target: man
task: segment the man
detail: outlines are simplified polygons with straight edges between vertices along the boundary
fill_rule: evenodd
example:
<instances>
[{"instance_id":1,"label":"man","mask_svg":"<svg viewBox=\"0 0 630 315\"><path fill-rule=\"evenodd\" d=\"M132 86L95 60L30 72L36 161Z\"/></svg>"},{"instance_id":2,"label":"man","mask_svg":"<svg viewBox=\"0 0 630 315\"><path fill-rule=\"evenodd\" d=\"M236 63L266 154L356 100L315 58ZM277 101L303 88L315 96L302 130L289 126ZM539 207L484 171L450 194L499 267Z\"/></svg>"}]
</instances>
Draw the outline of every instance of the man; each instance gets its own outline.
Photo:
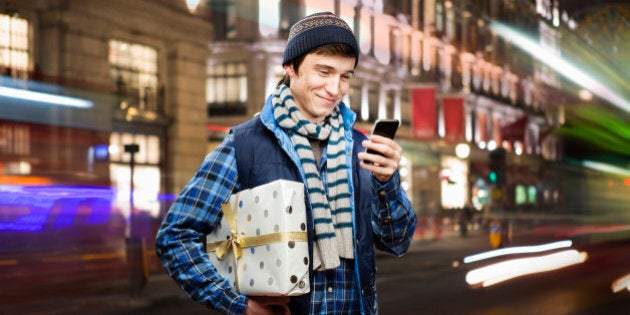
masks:
<instances>
[{"instance_id":1,"label":"man","mask_svg":"<svg viewBox=\"0 0 630 315\"><path fill-rule=\"evenodd\" d=\"M402 148L390 139L374 135L369 139L352 127L356 116L341 100L348 91L358 60L359 51L355 37L346 23L330 12L312 14L296 23L291 29L283 61L285 76L267 100L259 115L233 129L223 142L208 156L169 210L157 235L156 252L166 270L193 299L211 308L232 314L377 314L375 283L375 247L395 256L403 255L411 243L416 223L416 217L402 188L397 170L402 152ZM310 293L296 297L247 297L236 292L209 261L203 245L204 237L218 225L222 217L221 206L234 193L278 180L285 179L303 182L305 186L310 258ZM368 147L383 155L365 153Z\"/></svg>"}]
</instances>

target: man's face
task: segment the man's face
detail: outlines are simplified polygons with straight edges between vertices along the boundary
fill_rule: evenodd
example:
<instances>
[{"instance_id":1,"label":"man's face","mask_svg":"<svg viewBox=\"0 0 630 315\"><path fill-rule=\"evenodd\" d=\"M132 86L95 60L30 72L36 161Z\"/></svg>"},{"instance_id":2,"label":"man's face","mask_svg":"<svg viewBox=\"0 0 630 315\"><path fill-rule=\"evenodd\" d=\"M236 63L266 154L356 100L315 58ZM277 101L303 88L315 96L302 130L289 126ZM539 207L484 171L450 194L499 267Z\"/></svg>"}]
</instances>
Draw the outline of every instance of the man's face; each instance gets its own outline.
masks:
<instances>
[{"instance_id":1,"label":"man's face","mask_svg":"<svg viewBox=\"0 0 630 315\"><path fill-rule=\"evenodd\" d=\"M355 58L351 57L321 55L319 54L307 54L299 68L299 73L295 73L294 69L290 64L284 67L286 73L290 78L290 89L298 107L301 111L305 118L312 122L322 122L327 116L331 114L334 108L348 91L350 87L350 80L354 73Z\"/></svg>"}]
</instances>

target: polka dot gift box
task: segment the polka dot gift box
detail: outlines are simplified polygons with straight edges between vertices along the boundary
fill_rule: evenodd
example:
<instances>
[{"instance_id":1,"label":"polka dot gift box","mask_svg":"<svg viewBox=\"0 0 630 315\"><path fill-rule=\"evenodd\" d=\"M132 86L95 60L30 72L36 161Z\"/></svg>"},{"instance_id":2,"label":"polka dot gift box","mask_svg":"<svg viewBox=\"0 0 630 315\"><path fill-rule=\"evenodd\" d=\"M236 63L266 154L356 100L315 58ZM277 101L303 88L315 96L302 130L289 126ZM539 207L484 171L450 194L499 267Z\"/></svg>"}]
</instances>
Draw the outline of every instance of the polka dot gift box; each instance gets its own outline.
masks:
<instances>
[{"instance_id":1,"label":"polka dot gift box","mask_svg":"<svg viewBox=\"0 0 630 315\"><path fill-rule=\"evenodd\" d=\"M207 247L209 258L218 270L241 294L250 295L291 296L309 293L309 257L306 226L306 214L304 202L304 188L303 183L283 180L276 181L231 195L229 203L223 206L224 215L220 224L207 238Z\"/></svg>"}]
</instances>

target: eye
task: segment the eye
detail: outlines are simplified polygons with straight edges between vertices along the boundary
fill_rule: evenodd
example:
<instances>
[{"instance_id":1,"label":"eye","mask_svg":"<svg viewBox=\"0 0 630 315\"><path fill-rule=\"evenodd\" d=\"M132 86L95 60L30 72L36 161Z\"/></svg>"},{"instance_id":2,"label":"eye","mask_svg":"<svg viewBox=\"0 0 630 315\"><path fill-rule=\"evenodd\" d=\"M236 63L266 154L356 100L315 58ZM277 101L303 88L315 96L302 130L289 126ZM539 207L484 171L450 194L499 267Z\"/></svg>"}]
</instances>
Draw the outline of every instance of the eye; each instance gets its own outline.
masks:
<instances>
[{"instance_id":1,"label":"eye","mask_svg":"<svg viewBox=\"0 0 630 315\"><path fill-rule=\"evenodd\" d=\"M330 74L328 70L319 70L319 74L322 76L328 76Z\"/></svg>"}]
</instances>

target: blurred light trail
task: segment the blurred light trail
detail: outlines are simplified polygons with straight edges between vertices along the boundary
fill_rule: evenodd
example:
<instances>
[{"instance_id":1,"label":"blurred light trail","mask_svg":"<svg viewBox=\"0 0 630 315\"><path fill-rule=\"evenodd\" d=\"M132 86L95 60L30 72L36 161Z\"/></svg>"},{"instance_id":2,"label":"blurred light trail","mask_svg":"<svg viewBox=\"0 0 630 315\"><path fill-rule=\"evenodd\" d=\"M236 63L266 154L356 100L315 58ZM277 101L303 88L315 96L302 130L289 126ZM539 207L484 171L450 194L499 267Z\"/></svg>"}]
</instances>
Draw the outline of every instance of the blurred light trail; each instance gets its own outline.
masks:
<instances>
[{"instance_id":1,"label":"blurred light trail","mask_svg":"<svg viewBox=\"0 0 630 315\"><path fill-rule=\"evenodd\" d=\"M611 288L614 293L620 292L621 290L626 289L630 292L630 274L626 274L626 275L619 278L612 283Z\"/></svg>"},{"instance_id":2,"label":"blurred light trail","mask_svg":"<svg viewBox=\"0 0 630 315\"><path fill-rule=\"evenodd\" d=\"M466 282L470 285L479 285L486 287L518 277L527 275L555 270L584 262L588 258L586 253L571 249L541 256L508 260L472 270L467 273L466 278Z\"/></svg>"},{"instance_id":3,"label":"blurred light trail","mask_svg":"<svg viewBox=\"0 0 630 315\"><path fill-rule=\"evenodd\" d=\"M527 246L509 247L490 251L472 255L465 257L463 260L464 263L470 263L486 259L507 255L515 254L532 253L536 253L563 248L567 248L572 246L572 240L564 240L546 244Z\"/></svg>"},{"instance_id":4,"label":"blurred light trail","mask_svg":"<svg viewBox=\"0 0 630 315\"><path fill-rule=\"evenodd\" d=\"M626 169L612 165L604 163L593 161L585 160L581 162L584 167L599 171L625 176L630 176L630 171Z\"/></svg>"},{"instance_id":5,"label":"blurred light trail","mask_svg":"<svg viewBox=\"0 0 630 315\"><path fill-rule=\"evenodd\" d=\"M630 225L607 225L605 226L592 226L582 227L560 232L556 232L554 235L557 237L572 237L581 235L600 234L615 232L630 231Z\"/></svg>"},{"instance_id":6,"label":"blurred light trail","mask_svg":"<svg viewBox=\"0 0 630 315\"><path fill-rule=\"evenodd\" d=\"M498 35L502 37L507 41L511 42L556 71L571 81L605 99L613 105L626 111L630 111L630 102L607 87L606 84L600 82L579 68L559 56L552 53L534 41L509 26L499 22L492 21L490 25L491 29Z\"/></svg>"},{"instance_id":7,"label":"blurred light trail","mask_svg":"<svg viewBox=\"0 0 630 315\"><path fill-rule=\"evenodd\" d=\"M40 232L48 227L53 229L66 228L76 224L76 216L85 216L86 220L80 224L98 225L105 224L109 219L112 213L112 201L114 192L110 187L74 186L22 186L0 185L0 232L9 231ZM84 207L82 214L78 210L80 206ZM54 223L49 227L48 223Z\"/></svg>"},{"instance_id":8,"label":"blurred light trail","mask_svg":"<svg viewBox=\"0 0 630 315\"><path fill-rule=\"evenodd\" d=\"M63 96L52 94L32 91L0 86L0 96L5 97L38 102L56 105L83 108L89 108L93 106L93 102L87 100L71 97Z\"/></svg>"}]
</instances>

